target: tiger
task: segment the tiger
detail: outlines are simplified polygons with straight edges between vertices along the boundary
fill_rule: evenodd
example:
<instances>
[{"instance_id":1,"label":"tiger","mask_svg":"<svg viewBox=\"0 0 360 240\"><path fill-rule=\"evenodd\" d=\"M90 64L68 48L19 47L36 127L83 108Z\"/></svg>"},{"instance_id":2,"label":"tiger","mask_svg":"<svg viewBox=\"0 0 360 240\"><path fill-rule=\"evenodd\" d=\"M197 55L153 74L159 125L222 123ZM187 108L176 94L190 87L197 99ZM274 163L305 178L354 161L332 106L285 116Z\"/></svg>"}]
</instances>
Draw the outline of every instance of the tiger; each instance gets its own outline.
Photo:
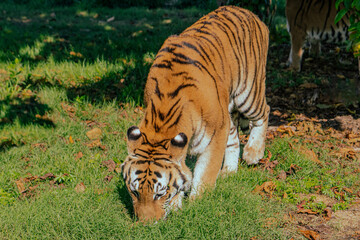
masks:
<instances>
[{"instance_id":1,"label":"tiger","mask_svg":"<svg viewBox=\"0 0 360 240\"><path fill-rule=\"evenodd\" d=\"M291 48L288 61L289 68L295 71L301 72L301 63L303 52L303 46L306 40L309 40L310 44L310 54L315 55L319 55L321 52L321 41L330 43L333 42L343 42L349 38L348 28L350 23L349 18L349 14L347 14L336 24L334 23L335 17L338 12L335 6L336 0L287 0L286 2L285 13L287 21L287 29L290 35L291 43ZM341 4L339 11L342 6Z\"/></svg>"},{"instance_id":2,"label":"tiger","mask_svg":"<svg viewBox=\"0 0 360 240\"><path fill-rule=\"evenodd\" d=\"M267 104L265 94L266 67L269 41L269 31L266 25L254 14L248 10L233 6L223 6L204 16L181 33L167 38L155 57L147 77L144 93L145 111L139 126L131 126L127 131L127 145L128 155L121 167L125 185L132 199L135 216L140 221L156 221L166 218L171 209L181 209L183 197L194 198L202 194L207 187L214 187L219 174L228 174L237 172L240 152L240 144L237 126L245 121L252 128L242 156L248 165L257 164L264 154L266 133L270 108ZM196 163L192 172L185 162L187 155L196 156Z\"/></svg>"}]
</instances>

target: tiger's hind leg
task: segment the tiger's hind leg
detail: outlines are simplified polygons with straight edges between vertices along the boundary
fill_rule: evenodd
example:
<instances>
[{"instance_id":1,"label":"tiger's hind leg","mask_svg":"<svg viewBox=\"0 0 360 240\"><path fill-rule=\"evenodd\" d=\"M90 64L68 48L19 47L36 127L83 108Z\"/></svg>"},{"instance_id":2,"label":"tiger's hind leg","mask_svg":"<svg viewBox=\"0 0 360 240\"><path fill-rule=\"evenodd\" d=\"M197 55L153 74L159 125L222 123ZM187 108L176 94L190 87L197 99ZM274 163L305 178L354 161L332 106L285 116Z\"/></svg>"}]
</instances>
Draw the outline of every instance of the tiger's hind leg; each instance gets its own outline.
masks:
<instances>
[{"instance_id":1,"label":"tiger's hind leg","mask_svg":"<svg viewBox=\"0 0 360 240\"><path fill-rule=\"evenodd\" d=\"M303 51L303 46L305 42L307 33L301 29L298 29L294 27L294 29L292 29L290 33L291 41L291 49L290 51L288 63L290 68L296 71L301 71L301 63L304 50Z\"/></svg>"},{"instance_id":2,"label":"tiger's hind leg","mask_svg":"<svg viewBox=\"0 0 360 240\"><path fill-rule=\"evenodd\" d=\"M265 118L267 119L260 119L255 121L251 121L252 125L252 127L248 141L244 148L243 154L243 158L246 162L249 165L253 164L257 164L262 157L264 156L265 144L266 133L268 124L268 117ZM264 114L268 116L269 111L269 107L267 106L266 114Z\"/></svg>"},{"instance_id":3,"label":"tiger's hind leg","mask_svg":"<svg viewBox=\"0 0 360 240\"><path fill-rule=\"evenodd\" d=\"M268 118L270 110L270 107L267 105L265 95L265 81L263 81L262 86L260 90L259 97L259 101L254 101L253 105L242 113L250 120L250 132L249 139L243 150L242 158L246 161L248 165L257 164L264 155L266 134L267 129L268 125ZM240 107L239 112L242 112L242 109ZM241 98L238 100L241 101ZM265 74L262 75L265 76Z\"/></svg>"},{"instance_id":4,"label":"tiger's hind leg","mask_svg":"<svg viewBox=\"0 0 360 240\"><path fill-rule=\"evenodd\" d=\"M310 55L313 56L317 57L320 56L321 52L321 45L320 41L315 39L311 39L310 42Z\"/></svg>"}]
</instances>

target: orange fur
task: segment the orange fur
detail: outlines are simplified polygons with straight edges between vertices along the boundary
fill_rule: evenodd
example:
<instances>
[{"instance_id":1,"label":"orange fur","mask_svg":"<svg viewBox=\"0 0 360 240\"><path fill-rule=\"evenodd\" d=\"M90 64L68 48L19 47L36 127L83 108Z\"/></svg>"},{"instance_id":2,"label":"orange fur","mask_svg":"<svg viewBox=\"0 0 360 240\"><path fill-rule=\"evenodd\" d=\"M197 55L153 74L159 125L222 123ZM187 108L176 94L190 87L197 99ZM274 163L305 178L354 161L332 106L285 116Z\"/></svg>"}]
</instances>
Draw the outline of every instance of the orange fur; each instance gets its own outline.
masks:
<instances>
[{"instance_id":1,"label":"orange fur","mask_svg":"<svg viewBox=\"0 0 360 240\"><path fill-rule=\"evenodd\" d=\"M164 216L172 207L180 207L183 194L191 189L190 196L197 196L205 186L214 186L222 164L224 172L236 172L239 155L239 144L237 128L239 119L232 121L230 116L244 116L252 122L253 128L250 134L251 139L244 150L244 159L250 164L256 163L263 156L269 109L265 99L265 73L268 45L268 28L253 14L247 10L227 5L218 9L203 17L179 35L169 37L164 43L157 55L149 73L145 89L145 101L147 105L144 118L138 127L132 127L128 132L128 149L129 155L123 165L123 173L126 184L134 203L135 214L142 220L158 219ZM185 163L187 153L199 156L193 174ZM161 194L165 194L157 199Z\"/></svg>"}]
</instances>

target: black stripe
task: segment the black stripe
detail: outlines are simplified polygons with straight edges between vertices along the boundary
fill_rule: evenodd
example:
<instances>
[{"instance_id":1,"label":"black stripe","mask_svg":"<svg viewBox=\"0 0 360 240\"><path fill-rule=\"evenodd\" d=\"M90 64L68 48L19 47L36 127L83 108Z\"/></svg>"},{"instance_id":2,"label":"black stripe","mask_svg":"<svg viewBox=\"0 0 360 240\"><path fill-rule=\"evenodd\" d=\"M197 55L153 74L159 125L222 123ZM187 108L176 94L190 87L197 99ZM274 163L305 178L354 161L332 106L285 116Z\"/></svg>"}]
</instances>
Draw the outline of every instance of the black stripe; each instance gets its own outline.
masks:
<instances>
[{"instance_id":1,"label":"black stripe","mask_svg":"<svg viewBox=\"0 0 360 240\"><path fill-rule=\"evenodd\" d=\"M135 149L134 153L135 152L136 154L136 151L140 151L144 153L149 154L152 152L141 149Z\"/></svg>"},{"instance_id":2,"label":"black stripe","mask_svg":"<svg viewBox=\"0 0 360 240\"><path fill-rule=\"evenodd\" d=\"M154 171L154 173L158 178L162 178L162 177L161 173L160 173L156 171Z\"/></svg>"},{"instance_id":3,"label":"black stripe","mask_svg":"<svg viewBox=\"0 0 360 240\"><path fill-rule=\"evenodd\" d=\"M226 146L227 148L237 146L238 149L239 147L240 146L236 143L231 144Z\"/></svg>"},{"instance_id":4,"label":"black stripe","mask_svg":"<svg viewBox=\"0 0 360 240\"><path fill-rule=\"evenodd\" d=\"M161 164L155 161L153 163L155 165L159 166L159 167L164 168L164 166ZM154 159L155 160L155 159Z\"/></svg>"},{"instance_id":5,"label":"black stripe","mask_svg":"<svg viewBox=\"0 0 360 240\"><path fill-rule=\"evenodd\" d=\"M183 84L181 85L175 90L174 91L167 94L169 96L167 97L174 98L179 94L179 91L185 88L189 87L193 87L197 88L198 87L194 84Z\"/></svg>"},{"instance_id":6,"label":"black stripe","mask_svg":"<svg viewBox=\"0 0 360 240\"><path fill-rule=\"evenodd\" d=\"M186 42L182 42L183 45L197 52L200 56L206 63L207 65L208 63L208 61L209 59L211 61L211 60L206 52L207 51L202 51L207 57L207 61L205 57L204 56L193 44Z\"/></svg>"},{"instance_id":7,"label":"black stripe","mask_svg":"<svg viewBox=\"0 0 360 240\"><path fill-rule=\"evenodd\" d=\"M156 120L157 115L156 111L155 106L152 99L151 100L151 111L152 115L151 113L152 117L152 122L154 125L155 122L155 118Z\"/></svg>"},{"instance_id":8,"label":"black stripe","mask_svg":"<svg viewBox=\"0 0 360 240\"><path fill-rule=\"evenodd\" d=\"M150 78L156 82L155 90L155 94L159 97L158 98L161 100L164 95L164 94L160 92L159 85L157 78L152 77Z\"/></svg>"},{"instance_id":9,"label":"black stripe","mask_svg":"<svg viewBox=\"0 0 360 240\"><path fill-rule=\"evenodd\" d=\"M163 68L170 69L171 71L172 67L172 66L168 64L161 63L159 64L154 64L153 63L152 68Z\"/></svg>"},{"instance_id":10,"label":"black stripe","mask_svg":"<svg viewBox=\"0 0 360 240\"><path fill-rule=\"evenodd\" d=\"M175 49L176 48L165 47L161 49L160 48L159 53L162 52L166 52L173 53Z\"/></svg>"},{"instance_id":11,"label":"black stripe","mask_svg":"<svg viewBox=\"0 0 360 240\"><path fill-rule=\"evenodd\" d=\"M168 122L169 124L169 122L174 116L180 108L182 106L178 106L180 107L177 107L171 115L172 116L167 116L168 119L167 120L163 125L166 125ZM182 111L183 107L182 107L180 111Z\"/></svg>"},{"instance_id":12,"label":"black stripe","mask_svg":"<svg viewBox=\"0 0 360 240\"><path fill-rule=\"evenodd\" d=\"M188 72L181 71L183 72L173 73L172 72L172 76L178 76L186 74L188 74Z\"/></svg>"},{"instance_id":13,"label":"black stripe","mask_svg":"<svg viewBox=\"0 0 360 240\"><path fill-rule=\"evenodd\" d=\"M150 160L138 160L134 163L137 165L139 165L147 163L149 164L150 162Z\"/></svg>"},{"instance_id":14,"label":"black stripe","mask_svg":"<svg viewBox=\"0 0 360 240\"><path fill-rule=\"evenodd\" d=\"M173 105L170 109L166 115L169 116L171 113L173 109L174 111L174 107L177 106L181 99L180 97ZM175 111L174 113L180 108L178 107Z\"/></svg>"},{"instance_id":15,"label":"black stripe","mask_svg":"<svg viewBox=\"0 0 360 240\"><path fill-rule=\"evenodd\" d=\"M160 111L159 109L158 114L160 119L162 122L165 118L164 114L160 112Z\"/></svg>"},{"instance_id":16,"label":"black stripe","mask_svg":"<svg viewBox=\"0 0 360 240\"><path fill-rule=\"evenodd\" d=\"M182 116L182 113L180 113L176 120L175 120L173 124L172 124L167 128L171 128L177 124Z\"/></svg>"},{"instance_id":17,"label":"black stripe","mask_svg":"<svg viewBox=\"0 0 360 240\"><path fill-rule=\"evenodd\" d=\"M176 190L179 190L179 186L176 181L176 179L172 185L175 189L176 187Z\"/></svg>"}]
</instances>

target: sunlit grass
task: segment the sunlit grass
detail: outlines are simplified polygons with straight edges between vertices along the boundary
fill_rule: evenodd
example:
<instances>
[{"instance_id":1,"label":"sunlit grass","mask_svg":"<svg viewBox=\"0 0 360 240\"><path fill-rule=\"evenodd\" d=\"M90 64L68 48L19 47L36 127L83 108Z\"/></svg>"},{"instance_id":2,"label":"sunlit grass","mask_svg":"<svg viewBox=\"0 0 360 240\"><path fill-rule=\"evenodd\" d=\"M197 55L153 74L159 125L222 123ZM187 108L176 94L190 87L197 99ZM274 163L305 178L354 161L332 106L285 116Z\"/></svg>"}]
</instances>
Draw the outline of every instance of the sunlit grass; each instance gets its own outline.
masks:
<instances>
[{"instance_id":1,"label":"sunlit grass","mask_svg":"<svg viewBox=\"0 0 360 240\"><path fill-rule=\"evenodd\" d=\"M313 193L316 186L320 184L324 185L323 194L336 199L331 187L360 187L356 175L348 174L350 166L339 170L339 174L334 176L328 173L333 165L322 167L289 145L302 145L300 137L269 140L266 147L272 155L271 161L279 161L272 173L259 166L249 166L240 162L238 173L217 180L216 189L207 191L202 198L192 201L186 199L183 209L171 213L167 220L147 226L137 223L132 211L131 200L125 188L118 168L127 155L126 132L130 126L138 124L143 116L143 90L149 68L164 40L171 34L177 34L201 17L207 11L194 8L181 10L133 8L127 9L89 9L81 7L38 9L0 4L6 11L0 21L2 28L0 38L0 239L232 239L290 239L294 234L287 229L283 214L301 201L300 194ZM289 72L272 71L269 75L274 88L297 84L304 80ZM276 187L273 192L261 195L253 190L258 186L273 180ZM276 178L281 171L288 171L293 163L302 169L294 174L290 174L284 181ZM85 134L93 128L101 129L101 136L96 143ZM110 172L102 162L113 160L117 169ZM323 157L319 160L326 163L328 154L327 149L315 149ZM284 26L281 21L279 43L285 41ZM40 178L51 172L55 178ZM346 208L339 203L336 208ZM78 189L80 183L86 188Z\"/></svg>"}]
</instances>

